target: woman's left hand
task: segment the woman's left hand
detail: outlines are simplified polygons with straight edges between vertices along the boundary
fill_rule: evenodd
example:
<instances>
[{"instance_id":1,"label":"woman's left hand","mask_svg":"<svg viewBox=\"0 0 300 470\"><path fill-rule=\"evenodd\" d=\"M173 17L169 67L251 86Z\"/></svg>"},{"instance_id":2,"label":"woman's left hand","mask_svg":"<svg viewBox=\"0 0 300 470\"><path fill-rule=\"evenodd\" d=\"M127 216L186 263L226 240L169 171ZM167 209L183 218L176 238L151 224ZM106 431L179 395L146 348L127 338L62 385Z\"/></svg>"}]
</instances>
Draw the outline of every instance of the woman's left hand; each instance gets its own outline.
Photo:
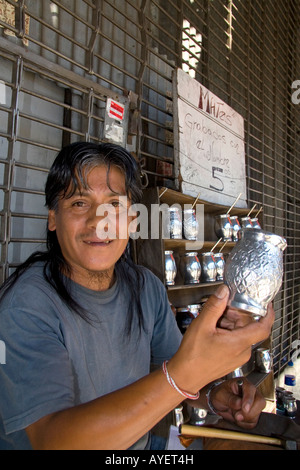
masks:
<instances>
[{"instance_id":1,"label":"woman's left hand","mask_svg":"<svg viewBox=\"0 0 300 470\"><path fill-rule=\"evenodd\" d=\"M226 420L234 423L246 429L251 429L256 426L260 415L266 404L265 400L256 387L245 378L243 377L242 393L241 394L237 383L238 379L236 378L227 380L213 389L212 388L210 399L213 406L220 416L221 416Z\"/></svg>"}]
</instances>

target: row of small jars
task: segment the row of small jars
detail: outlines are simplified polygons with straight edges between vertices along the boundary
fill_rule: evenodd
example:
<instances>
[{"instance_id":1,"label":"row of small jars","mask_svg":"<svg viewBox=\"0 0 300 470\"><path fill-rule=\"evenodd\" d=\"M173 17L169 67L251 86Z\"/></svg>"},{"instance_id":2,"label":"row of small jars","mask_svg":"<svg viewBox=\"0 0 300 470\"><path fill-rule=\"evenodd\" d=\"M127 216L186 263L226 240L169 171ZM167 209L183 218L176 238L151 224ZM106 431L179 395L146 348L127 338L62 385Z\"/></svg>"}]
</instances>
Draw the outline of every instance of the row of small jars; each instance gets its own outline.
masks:
<instances>
[{"instance_id":1,"label":"row of small jars","mask_svg":"<svg viewBox=\"0 0 300 470\"><path fill-rule=\"evenodd\" d=\"M224 214L215 216L215 222L214 229L216 234L218 238L222 238L223 241L232 241L236 242L239 238L239 231L243 228L249 228L260 229L261 227L257 218L243 217L239 220L238 216L229 216L229 214Z\"/></svg>"},{"instance_id":2,"label":"row of small jars","mask_svg":"<svg viewBox=\"0 0 300 470\"><path fill-rule=\"evenodd\" d=\"M196 215L195 209L187 209L181 210L177 207L172 206L172 207L167 208L167 214L165 214L165 223L163 227L163 234L164 238L177 239L197 240L199 232L199 224ZM215 215L215 224L214 229L218 238L222 238L223 241L238 241L239 234L237 233L243 228L253 228L260 229L261 227L257 218L243 217L239 220L238 216L230 216L229 214Z\"/></svg>"},{"instance_id":3,"label":"row of small jars","mask_svg":"<svg viewBox=\"0 0 300 470\"><path fill-rule=\"evenodd\" d=\"M186 252L180 257L179 269L185 284L199 284L200 282L214 282L223 280L225 263L224 257L223 253L219 253L207 252L199 254L196 252ZM173 251L169 250L165 252L165 278L167 287L175 284L175 280L177 273L177 266L173 255Z\"/></svg>"}]
</instances>

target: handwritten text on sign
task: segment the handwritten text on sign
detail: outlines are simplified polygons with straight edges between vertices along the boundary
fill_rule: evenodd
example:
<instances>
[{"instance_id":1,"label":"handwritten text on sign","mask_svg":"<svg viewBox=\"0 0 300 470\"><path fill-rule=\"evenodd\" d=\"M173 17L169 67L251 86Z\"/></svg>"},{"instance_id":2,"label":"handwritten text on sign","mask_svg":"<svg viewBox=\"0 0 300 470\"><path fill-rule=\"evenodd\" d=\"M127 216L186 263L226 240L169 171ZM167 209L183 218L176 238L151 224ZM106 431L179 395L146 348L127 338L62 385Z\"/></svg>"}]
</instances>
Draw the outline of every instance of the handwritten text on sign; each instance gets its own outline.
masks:
<instances>
[{"instance_id":1,"label":"handwritten text on sign","mask_svg":"<svg viewBox=\"0 0 300 470\"><path fill-rule=\"evenodd\" d=\"M179 169L182 192L194 196L200 195L200 199L225 205L231 205L240 193L242 194L236 206L240 207L246 207L246 188L244 138L244 123L243 118L225 103L195 80L181 70L177 70L178 99L177 104L179 135Z\"/></svg>"}]
</instances>

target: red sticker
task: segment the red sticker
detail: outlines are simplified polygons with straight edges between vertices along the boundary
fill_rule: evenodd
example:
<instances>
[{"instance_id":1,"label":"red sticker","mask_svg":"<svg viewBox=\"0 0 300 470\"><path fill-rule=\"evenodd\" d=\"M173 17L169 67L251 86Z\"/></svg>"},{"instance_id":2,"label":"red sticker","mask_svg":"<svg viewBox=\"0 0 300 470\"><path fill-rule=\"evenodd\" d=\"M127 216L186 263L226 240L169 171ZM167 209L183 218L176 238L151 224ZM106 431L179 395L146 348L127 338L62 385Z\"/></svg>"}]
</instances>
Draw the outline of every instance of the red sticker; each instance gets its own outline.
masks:
<instances>
[{"instance_id":1,"label":"red sticker","mask_svg":"<svg viewBox=\"0 0 300 470\"><path fill-rule=\"evenodd\" d=\"M111 99L108 99L107 106L108 116L115 119L122 121L124 117L124 114L125 106L120 103L115 101Z\"/></svg>"}]
</instances>

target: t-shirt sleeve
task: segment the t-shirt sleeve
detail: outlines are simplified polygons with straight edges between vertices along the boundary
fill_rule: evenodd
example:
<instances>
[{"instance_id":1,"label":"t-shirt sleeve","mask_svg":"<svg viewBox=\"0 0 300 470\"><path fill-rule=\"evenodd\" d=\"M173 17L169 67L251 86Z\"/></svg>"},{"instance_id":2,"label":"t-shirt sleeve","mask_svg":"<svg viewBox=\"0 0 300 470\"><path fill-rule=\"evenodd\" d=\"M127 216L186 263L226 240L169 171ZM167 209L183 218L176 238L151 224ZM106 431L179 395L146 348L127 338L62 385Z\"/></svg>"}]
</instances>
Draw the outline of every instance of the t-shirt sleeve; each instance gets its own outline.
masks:
<instances>
[{"instance_id":1,"label":"t-shirt sleeve","mask_svg":"<svg viewBox=\"0 0 300 470\"><path fill-rule=\"evenodd\" d=\"M170 359L177 351L182 340L182 335L178 327L175 316L171 308L164 285L157 279L155 287L156 292L152 294L155 301L155 321L151 345L152 356L151 361L153 364L160 365L166 360Z\"/></svg>"},{"instance_id":2,"label":"t-shirt sleeve","mask_svg":"<svg viewBox=\"0 0 300 470\"><path fill-rule=\"evenodd\" d=\"M71 366L67 351L64 345L63 336L57 317L49 315L44 318L41 314L41 309L47 310L47 305L37 299L37 303L40 309L35 305L35 309L8 307L1 311L0 326L0 337L4 342L6 350L6 363L0 367L0 381L1 385L0 406L4 426L6 434L23 429L44 416L51 413L74 405L74 387ZM28 293L29 297L35 293Z\"/></svg>"}]
</instances>

